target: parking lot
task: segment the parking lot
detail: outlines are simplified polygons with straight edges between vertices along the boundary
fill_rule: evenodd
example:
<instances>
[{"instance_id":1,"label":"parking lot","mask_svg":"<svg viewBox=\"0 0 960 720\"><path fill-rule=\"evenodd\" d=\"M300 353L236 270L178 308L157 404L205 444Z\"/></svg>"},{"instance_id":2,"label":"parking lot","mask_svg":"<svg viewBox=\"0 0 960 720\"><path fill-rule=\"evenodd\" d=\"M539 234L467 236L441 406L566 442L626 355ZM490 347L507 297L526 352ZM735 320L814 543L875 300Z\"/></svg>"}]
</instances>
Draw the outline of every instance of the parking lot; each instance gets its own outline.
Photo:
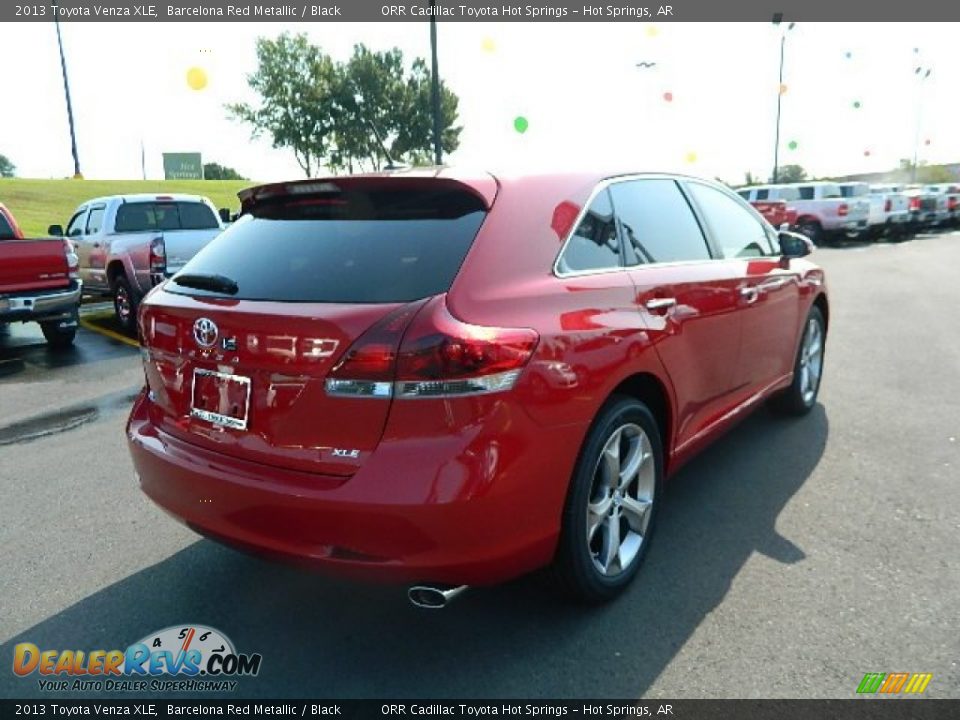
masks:
<instances>
[{"instance_id":1,"label":"parking lot","mask_svg":"<svg viewBox=\"0 0 960 720\"><path fill-rule=\"evenodd\" d=\"M421 611L408 605L403 588L354 585L271 564L204 541L154 507L137 489L123 431L126 409L143 378L137 349L84 328L73 351L53 356L35 326L17 327L0 336L0 358L10 370L0 380L0 574L7 589L0 619L0 656L8 662L17 641L58 649L122 648L155 630L182 623L199 623L223 630L241 651L264 655L259 677L242 679L234 696L253 697L802 697L851 697L865 672L930 672L929 697L960 697L960 351L960 232L923 235L911 242L821 249L813 257L827 270L833 307L820 406L801 420L783 420L761 410L685 468L669 485L658 534L638 581L619 601L594 609L573 606L554 598L540 577L526 578L504 586L472 589L443 612ZM34 677L21 679L0 672L0 694L9 697L43 696Z\"/></svg>"}]
</instances>

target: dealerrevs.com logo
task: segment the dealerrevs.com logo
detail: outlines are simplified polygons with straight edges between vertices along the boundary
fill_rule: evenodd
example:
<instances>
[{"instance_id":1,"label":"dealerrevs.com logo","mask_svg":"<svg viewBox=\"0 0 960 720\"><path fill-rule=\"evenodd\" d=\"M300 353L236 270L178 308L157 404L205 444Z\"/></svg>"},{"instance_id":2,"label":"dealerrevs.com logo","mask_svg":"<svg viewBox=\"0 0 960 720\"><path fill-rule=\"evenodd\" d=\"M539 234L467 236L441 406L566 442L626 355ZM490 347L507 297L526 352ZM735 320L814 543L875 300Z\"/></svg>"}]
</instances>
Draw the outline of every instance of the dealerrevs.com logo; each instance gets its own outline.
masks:
<instances>
[{"instance_id":1,"label":"dealerrevs.com logo","mask_svg":"<svg viewBox=\"0 0 960 720\"><path fill-rule=\"evenodd\" d=\"M150 635L122 650L73 650L41 649L31 642L18 643L14 648L13 673L22 677L38 675L39 689L43 691L101 691L118 692L171 691L182 692L205 691L234 691L238 684L237 677L258 675L263 657L259 653L247 654L237 652L232 642L219 630L199 625L170 626Z\"/></svg>"}]
</instances>

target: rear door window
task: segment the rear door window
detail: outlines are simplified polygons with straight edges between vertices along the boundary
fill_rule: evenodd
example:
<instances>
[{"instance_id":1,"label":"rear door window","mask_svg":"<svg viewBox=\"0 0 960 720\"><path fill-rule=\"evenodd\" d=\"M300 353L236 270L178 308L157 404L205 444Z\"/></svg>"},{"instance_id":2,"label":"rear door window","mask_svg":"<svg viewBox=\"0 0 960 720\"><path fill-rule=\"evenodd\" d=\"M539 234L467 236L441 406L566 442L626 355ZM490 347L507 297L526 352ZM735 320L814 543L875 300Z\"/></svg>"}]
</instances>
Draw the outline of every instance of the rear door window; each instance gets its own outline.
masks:
<instances>
[{"instance_id":1,"label":"rear door window","mask_svg":"<svg viewBox=\"0 0 960 720\"><path fill-rule=\"evenodd\" d=\"M675 181L667 179L651 179L620 182L610 186L615 210L621 225L628 264L656 263L707 260L711 257L704 235L686 199L681 192Z\"/></svg>"},{"instance_id":2,"label":"rear door window","mask_svg":"<svg viewBox=\"0 0 960 720\"><path fill-rule=\"evenodd\" d=\"M557 270L562 274L596 271L622 267L621 250L615 223L613 209L608 190L603 190L594 199L569 239L557 264Z\"/></svg>"},{"instance_id":3,"label":"rear door window","mask_svg":"<svg viewBox=\"0 0 960 720\"><path fill-rule=\"evenodd\" d=\"M214 229L220 227L215 214L205 203L184 201L177 202L169 201L152 201L148 202L125 202L118 208L115 224L115 232L123 233L207 229Z\"/></svg>"},{"instance_id":4,"label":"rear door window","mask_svg":"<svg viewBox=\"0 0 960 720\"><path fill-rule=\"evenodd\" d=\"M86 223L85 234L90 235L99 233L102 227L102 223L105 207L101 205L92 208L89 213Z\"/></svg>"},{"instance_id":5,"label":"rear door window","mask_svg":"<svg viewBox=\"0 0 960 720\"><path fill-rule=\"evenodd\" d=\"M247 300L338 303L384 303L407 302L448 291L487 213L481 200L468 191L444 189L427 190L355 190L299 196L286 196L254 207L191 259L179 274L221 275L236 283L238 291L228 297ZM167 287L171 292L199 296L225 296L220 292L178 285L175 278Z\"/></svg>"}]
</instances>

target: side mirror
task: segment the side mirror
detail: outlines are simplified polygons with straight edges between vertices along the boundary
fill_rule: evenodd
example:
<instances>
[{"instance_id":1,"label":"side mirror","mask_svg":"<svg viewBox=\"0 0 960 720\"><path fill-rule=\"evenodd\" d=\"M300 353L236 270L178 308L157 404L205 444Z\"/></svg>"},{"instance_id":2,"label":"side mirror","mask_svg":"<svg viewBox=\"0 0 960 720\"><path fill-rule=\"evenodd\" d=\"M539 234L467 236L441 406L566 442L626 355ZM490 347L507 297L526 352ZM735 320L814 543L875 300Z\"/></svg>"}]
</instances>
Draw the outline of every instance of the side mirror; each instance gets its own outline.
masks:
<instances>
[{"instance_id":1,"label":"side mirror","mask_svg":"<svg viewBox=\"0 0 960 720\"><path fill-rule=\"evenodd\" d=\"M804 235L788 231L779 231L778 238L782 256L787 259L804 257L809 255L814 251L815 247L811 240Z\"/></svg>"},{"instance_id":2,"label":"side mirror","mask_svg":"<svg viewBox=\"0 0 960 720\"><path fill-rule=\"evenodd\" d=\"M223 223L227 223L231 222L231 211L227 208L219 208L218 212L220 219Z\"/></svg>"},{"instance_id":3,"label":"side mirror","mask_svg":"<svg viewBox=\"0 0 960 720\"><path fill-rule=\"evenodd\" d=\"M63 237L64 233L62 226L58 224L54 224L49 226L47 231L49 235L56 237Z\"/></svg>"}]
</instances>

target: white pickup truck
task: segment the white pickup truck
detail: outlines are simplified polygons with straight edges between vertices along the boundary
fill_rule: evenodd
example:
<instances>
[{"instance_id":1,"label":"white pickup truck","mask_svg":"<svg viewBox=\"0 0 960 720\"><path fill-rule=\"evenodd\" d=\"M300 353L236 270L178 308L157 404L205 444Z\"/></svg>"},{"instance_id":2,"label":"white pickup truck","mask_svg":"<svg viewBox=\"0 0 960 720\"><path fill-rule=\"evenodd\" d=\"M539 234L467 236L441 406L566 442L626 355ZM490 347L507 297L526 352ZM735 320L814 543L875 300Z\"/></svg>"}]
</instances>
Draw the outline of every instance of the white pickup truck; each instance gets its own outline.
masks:
<instances>
[{"instance_id":1,"label":"white pickup truck","mask_svg":"<svg viewBox=\"0 0 960 720\"><path fill-rule=\"evenodd\" d=\"M112 296L118 322L126 332L135 331L138 303L150 289L172 275L224 229L223 223L213 204L206 197L178 194L165 195L135 194L95 198L79 206L68 223L65 234L72 242L79 257L79 270L85 294ZM64 235L64 229L58 225L51 225L48 232L53 235Z\"/></svg>"},{"instance_id":2,"label":"white pickup truck","mask_svg":"<svg viewBox=\"0 0 960 720\"><path fill-rule=\"evenodd\" d=\"M796 229L818 245L845 237L857 238L868 230L869 202L864 198L844 198L839 185L833 182L816 181L784 185L767 185L741 189L740 194L750 202L763 199L787 201L797 212Z\"/></svg>"}]
</instances>

